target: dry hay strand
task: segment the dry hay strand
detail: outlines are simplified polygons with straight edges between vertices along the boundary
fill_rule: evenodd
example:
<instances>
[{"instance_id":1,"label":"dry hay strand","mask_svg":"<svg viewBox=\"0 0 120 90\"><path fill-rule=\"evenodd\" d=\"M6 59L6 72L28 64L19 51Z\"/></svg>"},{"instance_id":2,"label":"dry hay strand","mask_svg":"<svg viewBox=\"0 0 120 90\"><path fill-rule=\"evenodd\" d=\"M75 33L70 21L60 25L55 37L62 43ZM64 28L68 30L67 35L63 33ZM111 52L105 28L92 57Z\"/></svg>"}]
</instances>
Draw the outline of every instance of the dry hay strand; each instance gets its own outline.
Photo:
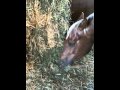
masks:
<instances>
[{"instance_id":1,"label":"dry hay strand","mask_svg":"<svg viewBox=\"0 0 120 90\"><path fill-rule=\"evenodd\" d=\"M54 39L56 32L55 34L56 30L58 30L56 25L51 22L52 18L52 13L48 7L49 14L48 12L47 19L46 23L47 21L46 26L47 36L48 42L48 46L51 48L55 46L57 42L55 41L55 37Z\"/></svg>"}]
</instances>

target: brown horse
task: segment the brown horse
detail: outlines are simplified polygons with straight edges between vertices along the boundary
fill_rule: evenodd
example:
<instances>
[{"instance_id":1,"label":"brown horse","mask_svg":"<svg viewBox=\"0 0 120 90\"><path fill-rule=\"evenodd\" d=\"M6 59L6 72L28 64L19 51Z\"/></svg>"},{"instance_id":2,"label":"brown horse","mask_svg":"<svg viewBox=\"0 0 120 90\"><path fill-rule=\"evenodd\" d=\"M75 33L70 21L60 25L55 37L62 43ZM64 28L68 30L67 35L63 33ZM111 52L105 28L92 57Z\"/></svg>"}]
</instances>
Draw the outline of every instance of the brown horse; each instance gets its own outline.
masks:
<instances>
[{"instance_id":1,"label":"brown horse","mask_svg":"<svg viewBox=\"0 0 120 90\"><path fill-rule=\"evenodd\" d=\"M72 64L72 63L75 58L79 58L79 59L85 56L91 49L94 42L94 13L90 14L87 18L84 17L84 13L81 14L81 19L71 25L71 26L67 32L66 39L65 37L64 44L64 48L62 54L61 52L60 61L60 66L63 67L68 66L66 65Z\"/></svg>"}]
</instances>

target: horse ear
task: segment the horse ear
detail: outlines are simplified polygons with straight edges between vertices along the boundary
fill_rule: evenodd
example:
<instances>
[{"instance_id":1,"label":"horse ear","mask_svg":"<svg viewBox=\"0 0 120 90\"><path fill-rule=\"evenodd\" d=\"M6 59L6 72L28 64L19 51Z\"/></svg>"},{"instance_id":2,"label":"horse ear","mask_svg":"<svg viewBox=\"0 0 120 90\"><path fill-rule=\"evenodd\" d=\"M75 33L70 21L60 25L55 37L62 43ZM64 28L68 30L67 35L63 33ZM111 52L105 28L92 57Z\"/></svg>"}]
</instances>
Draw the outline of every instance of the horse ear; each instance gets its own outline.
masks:
<instances>
[{"instance_id":1,"label":"horse ear","mask_svg":"<svg viewBox=\"0 0 120 90\"><path fill-rule=\"evenodd\" d=\"M80 19L84 19L84 13L82 12L79 18Z\"/></svg>"}]
</instances>

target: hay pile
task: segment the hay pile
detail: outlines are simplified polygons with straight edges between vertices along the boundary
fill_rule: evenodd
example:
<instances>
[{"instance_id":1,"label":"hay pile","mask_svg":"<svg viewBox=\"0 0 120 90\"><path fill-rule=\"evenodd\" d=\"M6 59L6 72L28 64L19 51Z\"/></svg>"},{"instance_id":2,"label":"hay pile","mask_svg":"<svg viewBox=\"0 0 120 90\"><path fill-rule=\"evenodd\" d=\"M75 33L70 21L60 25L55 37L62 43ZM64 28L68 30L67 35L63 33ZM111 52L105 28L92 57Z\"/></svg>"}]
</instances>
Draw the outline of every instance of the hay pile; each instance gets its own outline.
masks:
<instances>
[{"instance_id":1,"label":"hay pile","mask_svg":"<svg viewBox=\"0 0 120 90\"><path fill-rule=\"evenodd\" d=\"M93 64L94 66L93 50L85 57L84 57L82 61L77 61L74 63L78 63L81 65L79 66L73 67L69 67L64 70L61 71L55 63L59 58L59 54L63 46L63 40L62 40L64 32L69 29L70 11L70 1L68 0L26 0L26 60L27 58L26 65L26 89L29 90L84 90L92 90L94 89L93 84L94 73L94 69Z\"/></svg>"}]
</instances>

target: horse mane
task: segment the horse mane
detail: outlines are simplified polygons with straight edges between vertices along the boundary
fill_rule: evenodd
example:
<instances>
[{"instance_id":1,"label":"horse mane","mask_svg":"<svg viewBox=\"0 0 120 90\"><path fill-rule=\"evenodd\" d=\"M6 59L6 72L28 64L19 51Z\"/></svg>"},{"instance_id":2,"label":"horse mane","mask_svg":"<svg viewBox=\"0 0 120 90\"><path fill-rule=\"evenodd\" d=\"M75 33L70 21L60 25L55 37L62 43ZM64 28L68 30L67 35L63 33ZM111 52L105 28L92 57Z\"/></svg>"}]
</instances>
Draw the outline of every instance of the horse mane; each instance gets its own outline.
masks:
<instances>
[{"instance_id":1,"label":"horse mane","mask_svg":"<svg viewBox=\"0 0 120 90\"><path fill-rule=\"evenodd\" d=\"M90 14L87 18L88 22L87 24L89 25L94 18L94 13Z\"/></svg>"}]
</instances>

